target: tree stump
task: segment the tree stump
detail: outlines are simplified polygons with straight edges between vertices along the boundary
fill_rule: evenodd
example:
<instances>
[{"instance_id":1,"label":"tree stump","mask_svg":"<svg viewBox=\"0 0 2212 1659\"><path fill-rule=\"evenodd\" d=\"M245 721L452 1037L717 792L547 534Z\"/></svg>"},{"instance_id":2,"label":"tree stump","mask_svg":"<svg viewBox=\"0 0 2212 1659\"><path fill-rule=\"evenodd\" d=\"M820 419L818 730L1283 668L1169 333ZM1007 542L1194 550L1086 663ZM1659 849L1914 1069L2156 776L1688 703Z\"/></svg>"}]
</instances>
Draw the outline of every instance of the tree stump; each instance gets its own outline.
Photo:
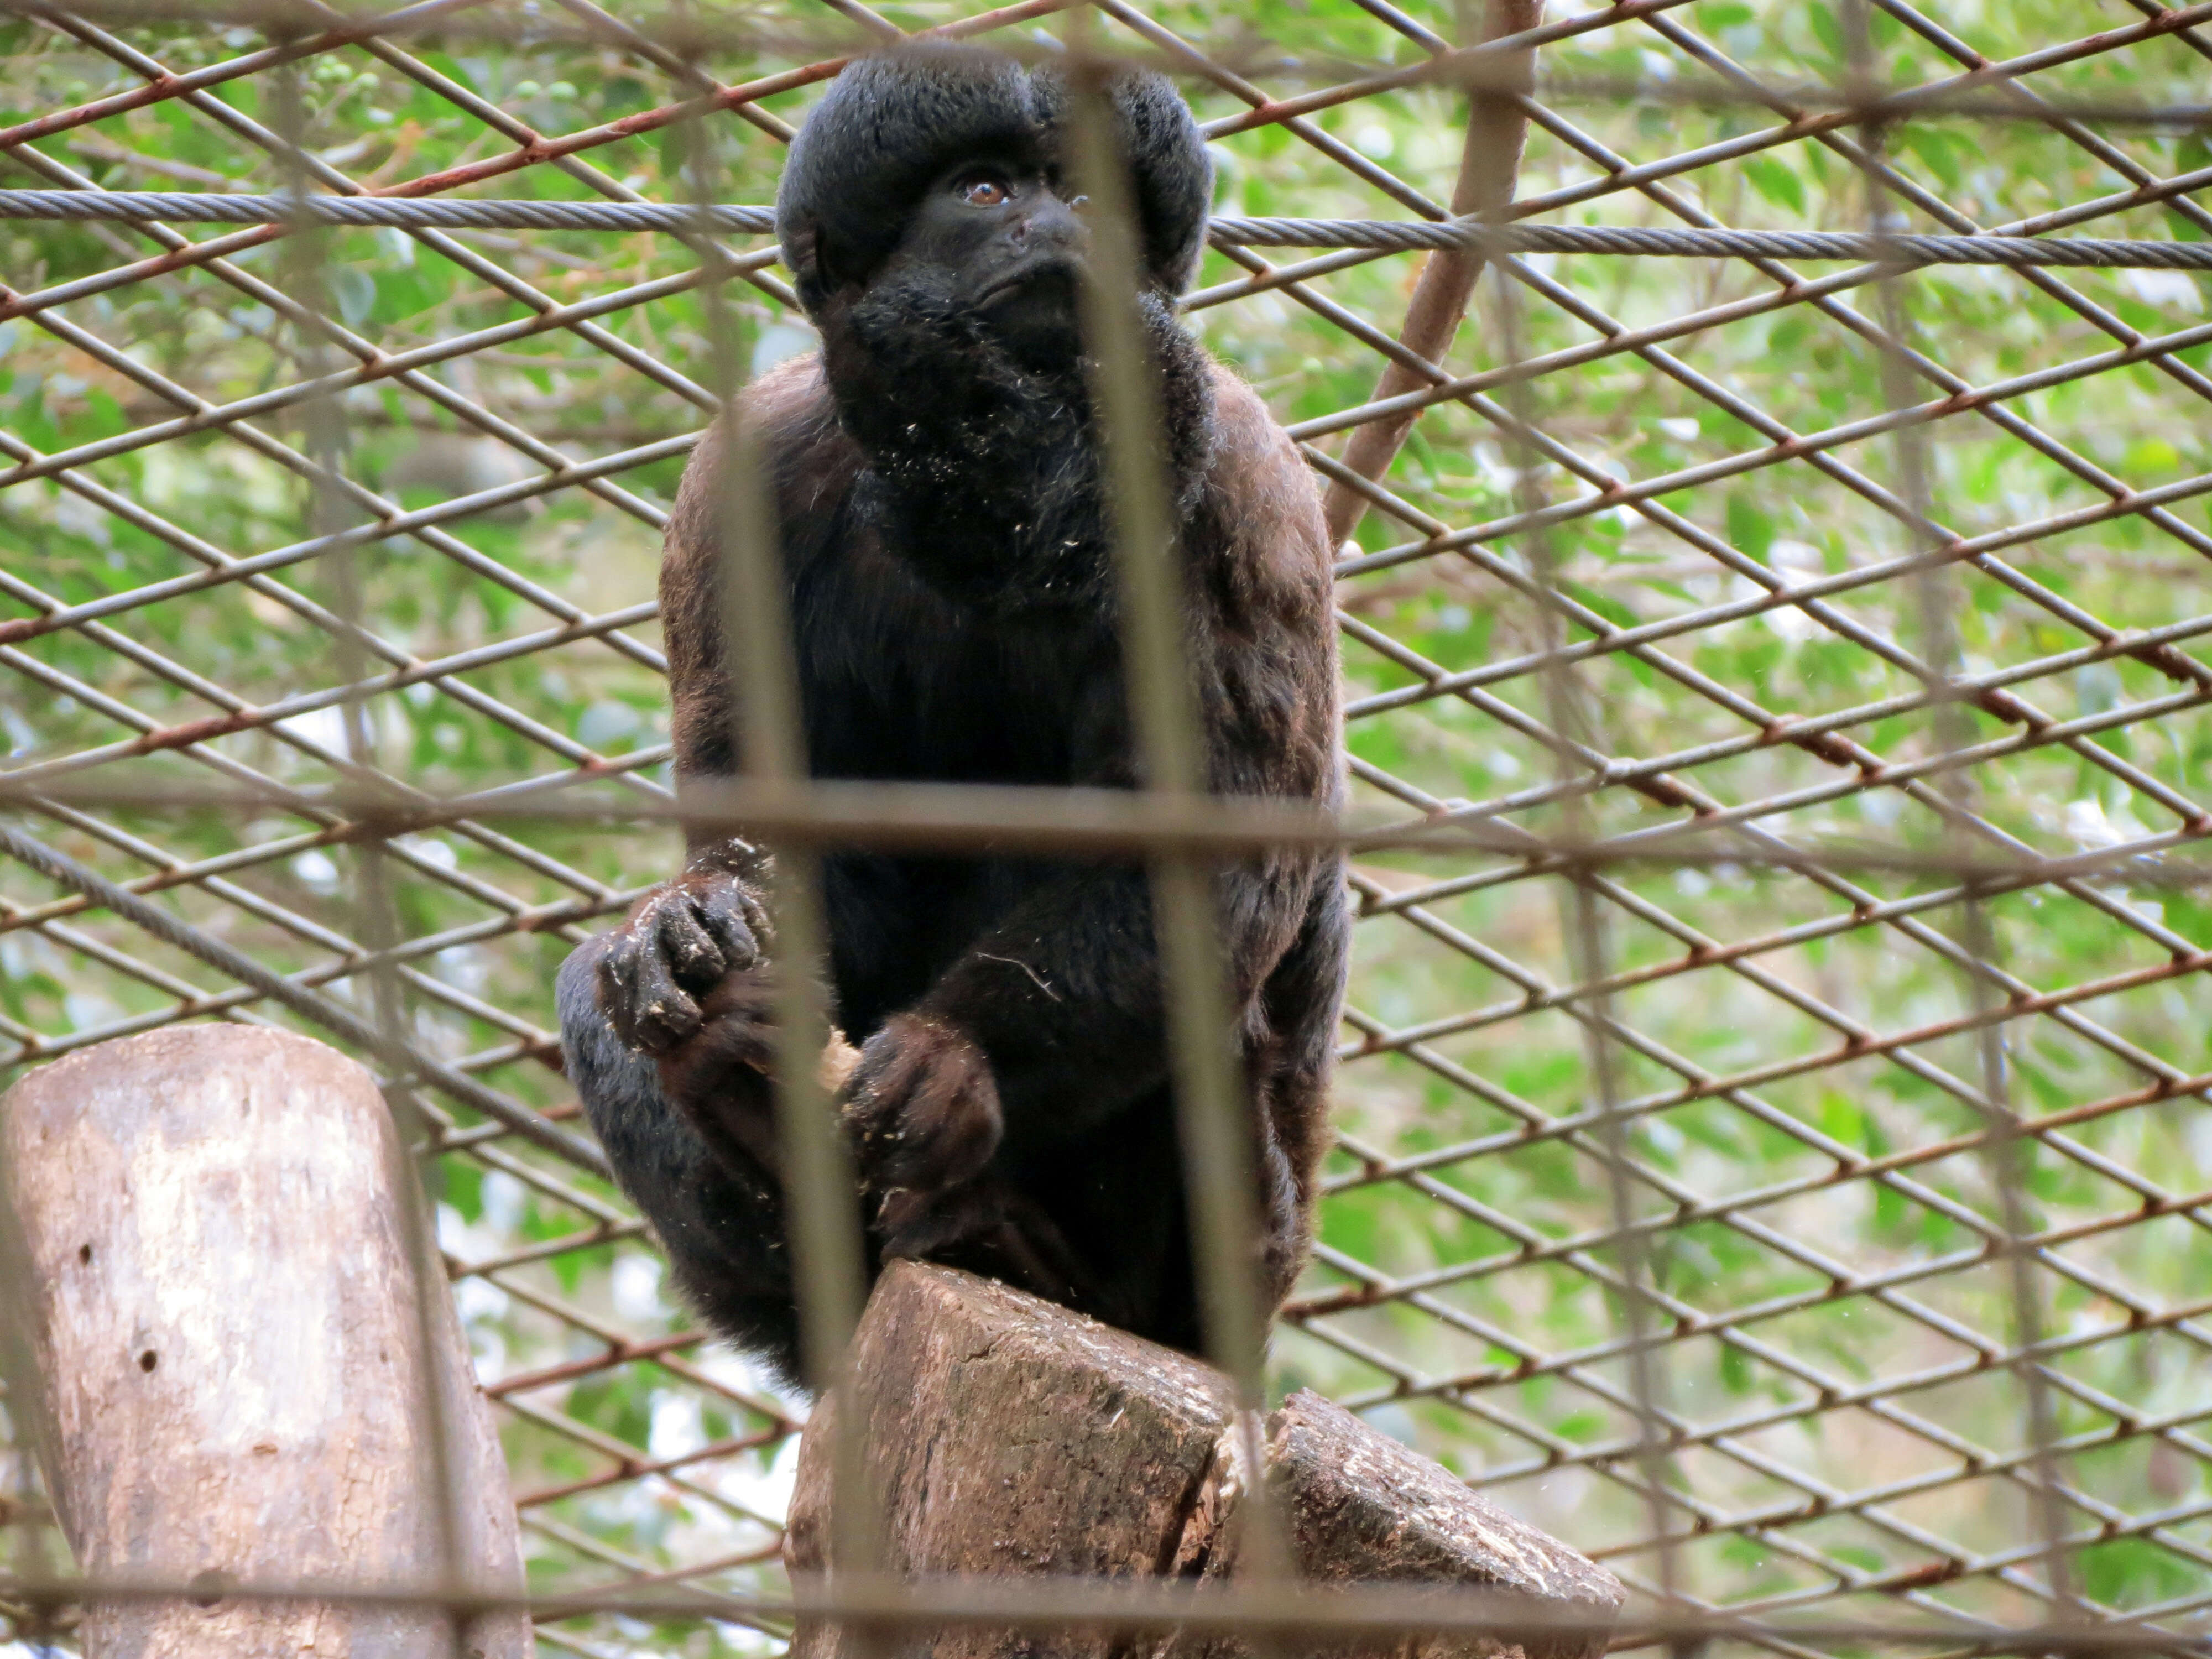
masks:
<instances>
[{"instance_id":1,"label":"tree stump","mask_svg":"<svg viewBox=\"0 0 2212 1659\"><path fill-rule=\"evenodd\" d=\"M56 1508L82 1570L93 1577L198 1587L197 1596L91 1598L81 1634L87 1659L524 1659L534 1650L527 1617L513 1611L457 1620L442 1608L366 1601L270 1600L223 1594L227 1586L293 1583L514 1595L522 1588L516 1521L501 1451L442 1274L421 1306L398 1174L408 1179L386 1105L368 1072L322 1043L270 1030L203 1024L107 1042L34 1072L0 1099L0 1170L5 1170L7 1311L37 1376L8 1379L39 1448ZM442 1522L441 1475L458 1497Z\"/></svg>"},{"instance_id":2,"label":"tree stump","mask_svg":"<svg viewBox=\"0 0 2212 1659\"><path fill-rule=\"evenodd\" d=\"M1204 1364L997 1283L949 1268L898 1261L879 1280L858 1334L848 1392L864 1416L861 1431L884 1522L886 1567L898 1573L1218 1578L1233 1569L1237 1494L1229 1382ZM1318 1396L1300 1391L1267 1423L1269 1489L1285 1514L1300 1577L1318 1583L1480 1587L1540 1614L1580 1616L1579 1627L1516 1650L1489 1638L1437 1635L1332 1645L1325 1651L1416 1659L1595 1659L1625 1592L1610 1573L1484 1499L1442 1468ZM975 1628L951 1628L896 1643L900 1659L1101 1659L1133 1653L1188 1659L1244 1651L1238 1643L1186 1634L1137 1644L1104 1632L1075 1630L1048 1638ZM804 1435L786 1542L787 1565L797 1575L830 1568L831 1442L845 1401L832 1395L818 1407ZM845 1659L849 1644L838 1626L803 1621L792 1659Z\"/></svg>"}]
</instances>

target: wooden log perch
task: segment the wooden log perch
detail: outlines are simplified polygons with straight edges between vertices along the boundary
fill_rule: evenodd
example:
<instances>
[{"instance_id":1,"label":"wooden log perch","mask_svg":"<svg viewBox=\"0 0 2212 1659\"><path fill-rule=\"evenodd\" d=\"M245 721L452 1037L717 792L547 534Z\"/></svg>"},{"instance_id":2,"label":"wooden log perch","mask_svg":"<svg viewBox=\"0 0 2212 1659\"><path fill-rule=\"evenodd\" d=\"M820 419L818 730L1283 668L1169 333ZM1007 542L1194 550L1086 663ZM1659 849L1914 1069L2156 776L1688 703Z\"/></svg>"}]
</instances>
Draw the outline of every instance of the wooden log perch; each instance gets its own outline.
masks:
<instances>
[{"instance_id":1,"label":"wooden log perch","mask_svg":"<svg viewBox=\"0 0 2212 1659\"><path fill-rule=\"evenodd\" d=\"M204 1024L107 1042L33 1073L0 1099L0 1170L5 1170L5 1305L21 1364L11 1366L9 1403L38 1443L52 1496L82 1571L97 1577L198 1587L198 1595L90 1599L80 1634L87 1659L526 1659L534 1650L527 1617L513 1610L455 1619L443 1608L367 1601L268 1600L224 1593L227 1587L292 1584L514 1595L522 1589L516 1518L498 1442L442 1274L419 1299L399 1178L408 1178L387 1108L368 1073L322 1043L270 1030Z\"/></svg>"},{"instance_id":2,"label":"wooden log perch","mask_svg":"<svg viewBox=\"0 0 2212 1659\"><path fill-rule=\"evenodd\" d=\"M1226 1379L1200 1363L990 1280L947 1268L899 1261L879 1281L857 1335L848 1393L864 1416L862 1436L885 1524L887 1565L898 1573L1215 1577L1232 1570L1237 1488L1229 1438L1232 1395ZM1625 1592L1610 1573L1479 1496L1444 1469L1317 1395L1298 1392L1267 1423L1268 1484L1285 1513L1300 1576L1321 1583L1479 1587L1543 1614L1579 1616L1583 1626L1519 1650L1487 1638L1438 1635L1329 1647L1330 1654L1394 1655L1396 1659L1595 1659ZM1184 1636L1138 1644L1108 1632L1077 1630L1049 1638L976 1629L951 1629L895 1644L901 1659L1105 1659L1133 1653L1187 1659L1246 1651L1237 1644ZM836 1417L847 1403L832 1395L816 1410L803 1438L786 1543L787 1565L797 1575L831 1567L830 1492ZM843 1659L849 1648L836 1626L801 1623L792 1659Z\"/></svg>"}]
</instances>

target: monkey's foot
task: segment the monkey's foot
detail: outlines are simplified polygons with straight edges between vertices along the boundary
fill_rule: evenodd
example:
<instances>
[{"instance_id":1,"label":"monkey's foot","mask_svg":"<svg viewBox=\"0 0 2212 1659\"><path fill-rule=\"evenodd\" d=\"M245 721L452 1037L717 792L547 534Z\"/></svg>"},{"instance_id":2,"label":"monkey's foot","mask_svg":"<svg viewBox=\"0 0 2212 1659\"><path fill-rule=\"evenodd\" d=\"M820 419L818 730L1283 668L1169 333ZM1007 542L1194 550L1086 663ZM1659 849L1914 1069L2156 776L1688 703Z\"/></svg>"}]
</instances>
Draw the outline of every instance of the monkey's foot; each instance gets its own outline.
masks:
<instances>
[{"instance_id":1,"label":"monkey's foot","mask_svg":"<svg viewBox=\"0 0 2212 1659\"><path fill-rule=\"evenodd\" d=\"M1088 1280L1057 1226L1040 1207L1002 1180L988 1177L933 1193L896 1191L885 1195L876 1218L884 1257L933 1261L994 1278L1062 1304L1083 1310L1088 1304Z\"/></svg>"}]
</instances>

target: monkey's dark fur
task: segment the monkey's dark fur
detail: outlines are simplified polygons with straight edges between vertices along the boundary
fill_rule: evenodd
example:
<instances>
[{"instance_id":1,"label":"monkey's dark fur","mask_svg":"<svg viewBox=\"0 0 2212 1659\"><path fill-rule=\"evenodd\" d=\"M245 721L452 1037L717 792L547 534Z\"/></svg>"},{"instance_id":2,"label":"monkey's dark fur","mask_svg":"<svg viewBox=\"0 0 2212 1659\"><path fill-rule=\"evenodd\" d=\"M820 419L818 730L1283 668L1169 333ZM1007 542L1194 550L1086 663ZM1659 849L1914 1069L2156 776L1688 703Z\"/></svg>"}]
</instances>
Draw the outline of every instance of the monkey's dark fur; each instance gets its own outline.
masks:
<instances>
[{"instance_id":1,"label":"monkey's dark fur","mask_svg":"<svg viewBox=\"0 0 2212 1659\"><path fill-rule=\"evenodd\" d=\"M1098 456L1073 314L1086 230L1060 185L1062 89L1053 77L975 51L935 49L866 59L843 72L794 143L778 202L779 234L823 350L757 380L739 404L768 460L787 566L810 767L816 776L1127 787L1136 783ZM830 856L823 872L836 1020L862 1052L841 1097L870 1217L872 1259L918 1255L998 1275L1148 1337L1190 1349L1200 1337L1146 878L1136 865L849 853ZM695 842L687 869L563 966L558 991L570 1073L623 1184L665 1240L678 1283L717 1328L791 1375L797 1342L769 1085L770 916L764 872L732 844ZM1207 357L1172 315L1200 255L1211 171L1190 114L1164 81L1131 75L1114 88L1143 239L1145 330L1158 365L1211 789L1335 805L1343 778L1327 539L1311 477L1251 390ZM1279 1301L1306 1249L1347 941L1341 869L1334 857L1285 851L1242 863L1218 878L1217 897L1261 1155L1265 1279ZM669 529L661 581L679 770L710 777L737 769L718 599L719 431L692 461Z\"/></svg>"}]
</instances>

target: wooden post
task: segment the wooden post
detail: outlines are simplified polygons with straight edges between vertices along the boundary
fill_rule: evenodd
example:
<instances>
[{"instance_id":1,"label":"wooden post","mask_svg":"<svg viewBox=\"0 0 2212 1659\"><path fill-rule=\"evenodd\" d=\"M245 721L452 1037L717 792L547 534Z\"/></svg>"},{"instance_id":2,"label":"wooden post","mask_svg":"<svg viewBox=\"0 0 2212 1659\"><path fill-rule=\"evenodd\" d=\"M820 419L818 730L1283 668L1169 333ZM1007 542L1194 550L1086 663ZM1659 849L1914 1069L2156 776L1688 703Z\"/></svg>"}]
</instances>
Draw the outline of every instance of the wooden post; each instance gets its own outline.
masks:
<instances>
[{"instance_id":1,"label":"wooden post","mask_svg":"<svg viewBox=\"0 0 2212 1659\"><path fill-rule=\"evenodd\" d=\"M1230 1570L1236 1522L1228 1381L1202 1364L999 1284L951 1269L898 1261L881 1278L856 1337L850 1384L885 1522L887 1565L905 1573L1215 1577ZM1582 1616L1583 1628L1528 1644L1521 1659L1597 1659L1625 1592L1610 1573L1480 1498L1447 1471L1318 1396L1301 1391L1267 1422L1268 1483L1282 1500L1300 1576L1321 1583L1479 1586L1548 1613ZM1101 1659L1127 1655L1188 1659L1239 1652L1239 1644L1183 1638L1134 1645L1105 1632L1074 1632L1051 1638L954 1628L895 1644L902 1659ZM787 1534L786 1563L795 1575L830 1567L829 1486L835 1415L846 1402L824 1400L805 1431ZM1396 1659L1486 1659L1510 1650L1491 1638L1430 1637L1331 1647L1332 1655L1389 1655ZM827 1625L801 1624L791 1659L848 1659L867 1650Z\"/></svg>"},{"instance_id":2,"label":"wooden post","mask_svg":"<svg viewBox=\"0 0 2212 1659\"><path fill-rule=\"evenodd\" d=\"M61 1523L86 1574L200 1588L197 1596L92 1598L81 1633L87 1659L526 1659L534 1650L528 1619L516 1610L457 1619L441 1608L379 1601L265 1600L222 1593L226 1586L295 1583L512 1595L521 1588L516 1520L497 1440L442 1275L421 1305L399 1178L408 1178L386 1103L367 1071L321 1043L272 1030L202 1024L105 1043L33 1073L0 1099L0 1172L4 1172L6 1313L36 1378L9 1377L11 1407L24 1400ZM458 1495L441 1518L441 1486Z\"/></svg>"}]
</instances>

